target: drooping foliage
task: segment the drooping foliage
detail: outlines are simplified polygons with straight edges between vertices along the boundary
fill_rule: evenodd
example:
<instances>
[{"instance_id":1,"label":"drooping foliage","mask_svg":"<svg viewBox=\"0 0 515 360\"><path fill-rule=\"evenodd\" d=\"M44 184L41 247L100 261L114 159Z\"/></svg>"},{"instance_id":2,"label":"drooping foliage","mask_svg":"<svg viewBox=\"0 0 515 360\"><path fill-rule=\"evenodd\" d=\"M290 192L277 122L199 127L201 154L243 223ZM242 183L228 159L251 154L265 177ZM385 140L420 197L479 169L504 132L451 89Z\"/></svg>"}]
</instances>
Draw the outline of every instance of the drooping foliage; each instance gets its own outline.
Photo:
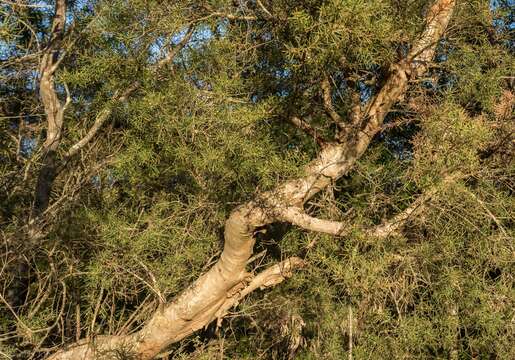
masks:
<instances>
[{"instance_id":1,"label":"drooping foliage","mask_svg":"<svg viewBox=\"0 0 515 360\"><path fill-rule=\"evenodd\" d=\"M301 168L321 151L315 139L290 123L292 115L307 120L322 137L334 137L338 125L326 106L327 84L335 113L345 121L356 104L364 110L392 70L391 65L404 59L423 29L425 14L432 1L361 0L163 1L127 0L68 1L65 37L55 78L57 95L63 103L69 97L58 156L64 160L52 188L50 205L38 219L33 217L34 190L43 161L42 144L46 136L46 117L39 96L40 56L51 35L54 1L10 1L0 4L0 232L3 241L1 275L0 354L17 359L42 358L65 343L102 334L124 334L140 328L150 315L208 269L222 251L224 222L233 208L287 179L303 175ZM260 229L250 269L258 270L293 255L304 258L308 266L274 289L254 292L235 308L217 329L216 323L169 348L168 358L286 359L399 358L513 358L514 283L513 116L515 100L513 76L515 72L512 1L460 0L427 74L410 84L406 95L387 116L384 126L353 170L307 203L310 214L345 222L349 230L344 236L319 235L282 222ZM428 191L432 195L399 231L380 239L366 231L405 210ZM66 158L66 152L89 132L99 114L109 111L108 120L76 156ZM161 61L176 50L172 61L161 66ZM126 99L119 101L119 95L134 88Z\"/></svg>"}]
</instances>

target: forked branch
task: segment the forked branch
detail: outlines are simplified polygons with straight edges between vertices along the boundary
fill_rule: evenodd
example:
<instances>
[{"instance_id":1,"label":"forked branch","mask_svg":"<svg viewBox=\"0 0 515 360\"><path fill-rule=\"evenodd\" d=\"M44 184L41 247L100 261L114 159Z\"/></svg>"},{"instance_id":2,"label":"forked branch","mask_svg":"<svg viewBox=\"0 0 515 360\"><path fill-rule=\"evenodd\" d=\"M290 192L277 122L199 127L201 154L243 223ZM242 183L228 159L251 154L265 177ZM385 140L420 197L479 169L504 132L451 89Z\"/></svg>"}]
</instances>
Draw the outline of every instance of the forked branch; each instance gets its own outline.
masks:
<instances>
[{"instance_id":1,"label":"forked branch","mask_svg":"<svg viewBox=\"0 0 515 360\"><path fill-rule=\"evenodd\" d=\"M319 146L323 146L327 141L321 136L317 130L312 127L309 123L300 118L296 116L293 116L289 118L290 122L296 127L304 132L315 140Z\"/></svg>"},{"instance_id":2,"label":"forked branch","mask_svg":"<svg viewBox=\"0 0 515 360\"><path fill-rule=\"evenodd\" d=\"M69 148L64 157L64 161L67 161L75 155L91 141L109 118L113 110L116 103L124 102L142 86L141 82L135 81L127 87L124 91L117 94L112 99L97 115L93 124L84 137L83 137ZM172 63L174 59L178 54L187 44L193 35L195 27L191 24L181 40L175 47L171 48L166 56L155 64L154 68L154 72L157 72Z\"/></svg>"},{"instance_id":3,"label":"forked branch","mask_svg":"<svg viewBox=\"0 0 515 360\"><path fill-rule=\"evenodd\" d=\"M406 224L410 218L426 209L429 201L447 184L456 180L462 176L460 174L448 175L443 179L442 183L427 190L417 197L415 201L405 209L394 216L378 225L368 229L363 230L365 235L377 238L385 238L391 235L399 235L401 230ZM297 207L288 207L290 208L277 209L278 217L282 220L297 226L305 230L337 236L343 236L348 235L351 230L345 222L317 218L305 213L304 209Z\"/></svg>"},{"instance_id":4,"label":"forked branch","mask_svg":"<svg viewBox=\"0 0 515 360\"><path fill-rule=\"evenodd\" d=\"M345 128L345 123L343 119L337 112L334 108L332 97L332 88L329 76L325 76L321 82L321 85L323 100L324 109L327 114L337 126L341 129Z\"/></svg>"},{"instance_id":5,"label":"forked branch","mask_svg":"<svg viewBox=\"0 0 515 360\"><path fill-rule=\"evenodd\" d=\"M55 4L55 11L52 25L50 38L43 52L39 66L40 77L39 88L39 94L44 107L47 120L46 138L42 147L42 167L38 175L35 192L35 199L32 217L40 214L47 208L49 201L53 183L56 175L57 167L56 163L57 159L56 152L61 141L64 113L71 100L68 93L65 105L61 103L57 95L55 88L55 81L54 74L62 59L60 52L65 28L66 6L66 0L57 0Z\"/></svg>"},{"instance_id":6,"label":"forked branch","mask_svg":"<svg viewBox=\"0 0 515 360\"><path fill-rule=\"evenodd\" d=\"M414 56L413 61L405 61L392 66L392 71L384 86L372 101L364 120L362 131L356 131L345 143L329 143L320 150L319 156L304 167L303 177L280 183L275 189L260 194L257 199L244 204L234 209L225 223L225 240L224 249L218 261L205 273L173 300L157 311L141 330L130 335L97 337L94 341L85 340L62 350L49 358L53 360L76 359L95 359L98 354L121 347L129 348L138 359L151 359L168 346L190 335L195 331L205 326L225 312L227 299L240 289L245 289L249 283L249 274L246 270L247 261L252 256L255 240L254 233L257 228L277 221L281 219L277 209L294 207L301 208L306 201L348 172L367 149L373 136L379 132L385 116L406 91L409 77L424 72L427 67L427 61L415 61L419 58ZM428 11L425 29L419 41L414 45L414 49L423 49L418 56L423 60L432 59L436 43L445 31L455 5L454 0L436 0L434 4Z\"/></svg>"},{"instance_id":7,"label":"forked branch","mask_svg":"<svg viewBox=\"0 0 515 360\"><path fill-rule=\"evenodd\" d=\"M68 149L61 159L57 159L57 150L61 141L64 116L65 111L72 100L65 85L67 99L64 105L58 99L54 84L54 74L65 55L58 56L64 31L66 8L66 0L57 0L51 38L42 58L40 69L41 74L40 93L47 117L47 133L46 140L43 146L43 165L38 176L35 193L35 201L33 218L42 215L48 207L54 181L68 161L81 151L98 133L104 124L110 117L116 104L125 101L139 89L142 85L140 81L135 81L124 90L117 93L96 116L93 124L84 136ZM190 25L186 33L178 44L170 50L167 55L154 66L154 72L157 72L172 62L179 52L186 46L194 31L194 26Z\"/></svg>"}]
</instances>

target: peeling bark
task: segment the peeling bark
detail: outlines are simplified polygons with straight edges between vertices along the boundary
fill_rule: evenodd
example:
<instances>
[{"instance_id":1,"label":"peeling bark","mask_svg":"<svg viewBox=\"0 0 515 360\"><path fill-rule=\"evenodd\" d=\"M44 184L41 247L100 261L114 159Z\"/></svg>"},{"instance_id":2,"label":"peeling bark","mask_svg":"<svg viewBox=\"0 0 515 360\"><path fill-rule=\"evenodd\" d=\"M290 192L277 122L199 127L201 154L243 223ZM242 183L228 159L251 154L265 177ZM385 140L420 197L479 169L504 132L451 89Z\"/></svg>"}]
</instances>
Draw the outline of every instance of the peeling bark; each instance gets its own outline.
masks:
<instances>
[{"instance_id":1,"label":"peeling bark","mask_svg":"<svg viewBox=\"0 0 515 360\"><path fill-rule=\"evenodd\" d=\"M92 341L84 340L60 351L49 358L54 360L75 359L95 359L109 351L122 347L140 359L151 359L169 345L186 337L223 315L227 310L227 299L246 288L251 291L258 286L247 288L252 283L251 276L245 269L247 260L251 257L255 240L253 235L256 228L279 220L286 209L294 208L302 209L306 201L348 172L366 150L375 134L379 132L385 116L394 104L404 95L410 77L419 75L426 71L428 62L433 58L435 46L446 28L455 4L454 0L437 0L428 12L424 32L407 59L391 67L391 72L384 86L371 102L362 119L361 128L350 134L346 134L346 141L342 143L328 143L323 146L318 157L304 168L304 177L284 182L275 189L261 194L256 199L238 207L232 212L225 225L225 243L223 252L217 263L175 299L156 312L145 326L139 331L133 334L124 336L101 336Z\"/></svg>"},{"instance_id":2,"label":"peeling bark","mask_svg":"<svg viewBox=\"0 0 515 360\"><path fill-rule=\"evenodd\" d=\"M55 89L54 74L62 60L62 56L58 57L63 39L66 9L66 0L60 0L56 2L52 31L52 36L42 58L40 66L40 95L47 117L47 124L46 139L42 147L42 166L36 184L34 209L33 218L41 215L49 206L51 193L54 181L68 161L80 152L98 133L113 112L114 104L127 101L142 85L140 81L135 81L124 90L114 95L111 100L96 116L93 124L84 136L67 150L62 158L58 158L57 151L61 141L64 116L67 107L71 101L69 94L64 105L59 101ZM168 54L155 65L153 69L156 73L171 63L180 51L190 40L195 28L192 24L185 35L177 45L169 50Z\"/></svg>"},{"instance_id":3,"label":"peeling bark","mask_svg":"<svg viewBox=\"0 0 515 360\"><path fill-rule=\"evenodd\" d=\"M47 118L47 123L46 138L42 148L42 166L37 179L35 194L34 212L33 216L39 216L48 206L53 183L57 173L57 165L56 167L57 156L56 151L60 143L65 109L69 101L65 105L61 104L54 87L54 74L61 60L59 57L59 52L64 33L66 10L66 0L57 0L55 4L55 14L53 20L51 37L48 44L43 53L39 69L40 73L39 94L44 107Z\"/></svg>"}]
</instances>

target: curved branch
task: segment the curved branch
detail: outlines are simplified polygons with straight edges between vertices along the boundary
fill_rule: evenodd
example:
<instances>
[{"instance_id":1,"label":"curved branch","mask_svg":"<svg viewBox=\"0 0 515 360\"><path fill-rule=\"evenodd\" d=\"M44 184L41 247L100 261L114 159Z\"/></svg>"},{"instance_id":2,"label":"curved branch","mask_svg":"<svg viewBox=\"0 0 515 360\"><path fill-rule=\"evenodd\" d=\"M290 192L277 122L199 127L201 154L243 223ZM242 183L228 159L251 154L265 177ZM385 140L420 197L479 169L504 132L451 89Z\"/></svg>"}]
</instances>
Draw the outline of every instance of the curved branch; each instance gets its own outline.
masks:
<instances>
[{"instance_id":1,"label":"curved branch","mask_svg":"<svg viewBox=\"0 0 515 360\"><path fill-rule=\"evenodd\" d=\"M319 156L304 168L304 177L284 182L272 190L261 194L257 199L240 206L233 211L226 222L224 249L220 258L207 273L201 276L175 299L156 312L145 326L139 331L131 335L98 337L94 342L85 340L59 352L49 358L53 360L76 359L93 359L101 353L121 347L129 348L139 359L151 359L169 345L182 339L208 324L217 318L227 299L236 289L245 288L249 277L245 268L247 260L251 257L255 240L254 232L258 227L272 223L280 219L275 209L294 207L300 207L310 198L349 171L366 150L373 136L379 131L385 116L392 106L405 92L408 80L407 74L414 70L415 74L426 68L421 63L403 62L394 66L389 78L369 109L367 120L362 131L357 133L348 142L339 144L330 143L321 149ZM420 41L414 48L422 47L421 58L433 57L434 45L425 46L436 43L446 28L456 2L449 0L437 0L429 12L425 31Z\"/></svg>"},{"instance_id":2,"label":"curved branch","mask_svg":"<svg viewBox=\"0 0 515 360\"><path fill-rule=\"evenodd\" d=\"M190 25L187 30L186 33L178 44L170 50L166 56L158 62L156 68L160 69L166 66L172 62L177 55L187 44L191 38L195 30L195 27Z\"/></svg>"},{"instance_id":3,"label":"curved branch","mask_svg":"<svg viewBox=\"0 0 515 360\"><path fill-rule=\"evenodd\" d=\"M296 207L290 207L280 211L280 215L281 220L289 222L306 230L322 233L338 236L342 236L348 233L346 229L347 225L343 222L320 219L309 215L304 212L303 209Z\"/></svg>"},{"instance_id":4,"label":"curved branch","mask_svg":"<svg viewBox=\"0 0 515 360\"><path fill-rule=\"evenodd\" d=\"M435 186L424 192L408 207L391 218L374 227L365 230L365 235L377 238L385 238L391 235L399 235L400 231L406 224L406 222L416 214L427 208L427 203L434 197L441 187L462 177L461 172L456 174L445 176L441 184ZM280 220L289 222L294 225L306 230L338 236L344 236L349 234L348 224L343 222L316 218L306 214L302 208L296 207L288 207L290 208L278 209L276 211Z\"/></svg>"},{"instance_id":5,"label":"curved branch","mask_svg":"<svg viewBox=\"0 0 515 360\"><path fill-rule=\"evenodd\" d=\"M66 6L66 0L57 0L55 6L55 12L52 25L51 36L48 44L44 50L39 68L40 72L40 76L39 93L44 106L48 124L46 139L43 146L43 152L55 151L60 142L63 116L62 105L57 96L54 86L54 73L60 62L58 55L60 49L62 38L64 33Z\"/></svg>"},{"instance_id":6,"label":"curved branch","mask_svg":"<svg viewBox=\"0 0 515 360\"><path fill-rule=\"evenodd\" d=\"M440 191L442 187L463 177L461 173L458 172L451 175L445 176L440 184L429 189L423 193L407 208L390 219L375 227L366 231L366 235L380 238L384 238L391 235L398 235L400 230L405 226L406 222L416 214L427 208L427 203Z\"/></svg>"},{"instance_id":7,"label":"curved branch","mask_svg":"<svg viewBox=\"0 0 515 360\"><path fill-rule=\"evenodd\" d=\"M56 4L56 9L51 39L43 55L40 67L41 74L40 87L40 94L47 117L47 135L43 147L43 164L36 183L34 210L32 216L37 218L48 208L54 181L68 161L78 153L94 138L113 112L114 104L125 101L141 87L141 81L136 81L131 84L122 92L114 96L96 116L93 125L82 138L69 148L62 158L58 160L57 150L61 142L64 113L71 101L68 89L65 85L67 96L65 105L61 104L54 89L54 73L64 57L62 54L58 59L57 55L64 30L66 7L66 0L58 0ZM190 39L195 29L191 25L182 40L169 52L167 56L155 65L154 69L155 73L171 62Z\"/></svg>"},{"instance_id":8,"label":"curved branch","mask_svg":"<svg viewBox=\"0 0 515 360\"><path fill-rule=\"evenodd\" d=\"M263 4L260 0L256 0L256 2L259 7L269 18L273 18L274 17L270 12Z\"/></svg>"},{"instance_id":9,"label":"curved branch","mask_svg":"<svg viewBox=\"0 0 515 360\"><path fill-rule=\"evenodd\" d=\"M272 287L282 282L293 275L293 270L299 269L305 266L304 260L296 257L292 257L272 266L261 272L256 276L251 279L247 286L245 286L242 290L238 290L235 295L229 297L217 312L218 325L231 308L238 305L242 298L249 294L254 290Z\"/></svg>"},{"instance_id":10,"label":"curved branch","mask_svg":"<svg viewBox=\"0 0 515 360\"><path fill-rule=\"evenodd\" d=\"M126 101L130 96L140 88L142 82L135 81L124 90L121 94L115 95L112 101L103 108L97 115L93 124L84 137L71 146L64 156L63 161L65 162L75 155L91 141L111 115L113 110L113 103L122 102ZM169 52L163 59L156 63L154 71L159 71L172 62L177 55L186 45L191 38L195 30L194 26L190 26L181 41L173 48Z\"/></svg>"},{"instance_id":11,"label":"curved branch","mask_svg":"<svg viewBox=\"0 0 515 360\"><path fill-rule=\"evenodd\" d=\"M338 114L334 108L332 98L332 93L330 81L328 76L325 76L321 82L321 86L323 98L324 109L327 114L337 126L341 129L345 128L345 123L342 117Z\"/></svg>"},{"instance_id":12,"label":"curved branch","mask_svg":"<svg viewBox=\"0 0 515 360\"><path fill-rule=\"evenodd\" d=\"M37 178L35 192L35 199L32 216L37 216L43 212L47 207L49 202L54 180L57 174L57 157L56 152L60 144L63 124L64 112L69 103L69 96L67 93L67 101L65 105L61 104L56 92L54 74L62 58L59 58L65 25L66 8L66 0L57 0L55 4L55 11L51 31L51 35L48 44L44 50L39 66L40 75L39 90L39 94L44 107L47 118L46 138L42 147L42 166Z\"/></svg>"}]
</instances>

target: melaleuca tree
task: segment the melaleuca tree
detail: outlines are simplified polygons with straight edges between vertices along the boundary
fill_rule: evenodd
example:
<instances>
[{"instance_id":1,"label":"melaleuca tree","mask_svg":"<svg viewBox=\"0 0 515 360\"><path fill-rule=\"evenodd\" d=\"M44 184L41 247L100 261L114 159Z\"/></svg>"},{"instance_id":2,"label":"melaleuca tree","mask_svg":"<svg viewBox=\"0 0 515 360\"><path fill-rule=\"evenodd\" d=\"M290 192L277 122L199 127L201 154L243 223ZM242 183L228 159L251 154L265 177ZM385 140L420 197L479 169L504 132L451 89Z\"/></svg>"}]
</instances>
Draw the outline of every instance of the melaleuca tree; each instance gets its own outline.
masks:
<instances>
[{"instance_id":1,"label":"melaleuca tree","mask_svg":"<svg viewBox=\"0 0 515 360\"><path fill-rule=\"evenodd\" d=\"M511 1L361 1L357 0L269 1L58 1L52 2L6 2L1 5L2 181L3 292L1 298L2 354L8 357L68 359L87 358L325 358L512 358L513 278L513 49Z\"/></svg>"}]
</instances>

